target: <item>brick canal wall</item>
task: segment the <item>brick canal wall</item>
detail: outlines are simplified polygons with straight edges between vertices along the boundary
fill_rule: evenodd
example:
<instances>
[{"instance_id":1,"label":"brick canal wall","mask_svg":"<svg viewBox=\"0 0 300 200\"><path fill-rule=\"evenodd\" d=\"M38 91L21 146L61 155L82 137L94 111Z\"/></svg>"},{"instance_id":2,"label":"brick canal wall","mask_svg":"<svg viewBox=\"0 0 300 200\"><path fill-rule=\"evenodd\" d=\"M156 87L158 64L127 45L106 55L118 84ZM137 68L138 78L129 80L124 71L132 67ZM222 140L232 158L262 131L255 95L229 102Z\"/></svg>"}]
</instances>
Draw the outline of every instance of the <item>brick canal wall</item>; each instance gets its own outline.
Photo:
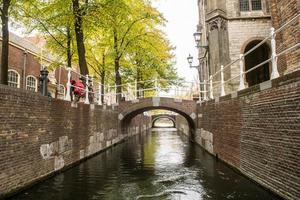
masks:
<instances>
[{"instance_id":1,"label":"brick canal wall","mask_svg":"<svg viewBox=\"0 0 300 200\"><path fill-rule=\"evenodd\" d=\"M176 118L176 126L177 130L184 134L187 137L191 136L190 135L190 130L189 125L187 121L183 116L179 115L177 115Z\"/></svg>"},{"instance_id":2,"label":"brick canal wall","mask_svg":"<svg viewBox=\"0 0 300 200\"><path fill-rule=\"evenodd\" d=\"M279 78L244 90L237 93L216 99L203 104L198 107L198 127L196 135L196 141L210 152L216 155L221 159L239 170L248 177L283 197L287 199L300 199L300 166L299 162L300 158L300 70L293 73Z\"/></svg>"},{"instance_id":3,"label":"brick canal wall","mask_svg":"<svg viewBox=\"0 0 300 200\"><path fill-rule=\"evenodd\" d=\"M79 104L75 107L71 107L70 102L54 99L50 101L46 98L38 94L32 92L0 86L0 197L28 186L56 172L66 168L77 162L86 158L125 139L129 135L121 133L118 120L118 112L111 107L94 106ZM132 120L128 126L131 131L131 135L137 134L149 128L150 119L140 115ZM146 124L144 125L140 128L141 124Z\"/></svg>"}]
</instances>

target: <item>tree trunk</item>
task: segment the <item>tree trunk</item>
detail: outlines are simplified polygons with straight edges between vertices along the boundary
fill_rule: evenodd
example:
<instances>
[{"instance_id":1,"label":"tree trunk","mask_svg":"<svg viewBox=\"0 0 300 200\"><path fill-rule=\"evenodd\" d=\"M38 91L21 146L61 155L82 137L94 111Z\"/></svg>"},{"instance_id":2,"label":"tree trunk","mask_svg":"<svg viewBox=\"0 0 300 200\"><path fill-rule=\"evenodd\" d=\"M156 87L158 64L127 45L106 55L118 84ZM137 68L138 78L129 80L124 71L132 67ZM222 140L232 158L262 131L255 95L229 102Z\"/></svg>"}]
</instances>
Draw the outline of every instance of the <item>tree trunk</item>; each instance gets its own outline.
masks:
<instances>
[{"instance_id":1,"label":"tree trunk","mask_svg":"<svg viewBox=\"0 0 300 200\"><path fill-rule=\"evenodd\" d=\"M137 75L136 79L137 83L137 89L136 87L137 92L136 90L136 95L139 99L141 96L141 91L140 93L141 87L141 85L140 80L141 82L140 75L140 71L137 66Z\"/></svg>"},{"instance_id":2,"label":"tree trunk","mask_svg":"<svg viewBox=\"0 0 300 200\"><path fill-rule=\"evenodd\" d=\"M105 69L106 67L105 68L106 64L106 57L104 52L103 51L102 58L102 67L100 76L101 80L101 102L104 103L105 85L104 87L105 83L105 79L106 73Z\"/></svg>"},{"instance_id":3,"label":"tree trunk","mask_svg":"<svg viewBox=\"0 0 300 200\"><path fill-rule=\"evenodd\" d=\"M117 95L117 102L120 102L121 100L122 87L121 86L122 82L120 72L119 73L120 65L120 60L117 58L114 63L115 63L115 83L117 87L116 89Z\"/></svg>"},{"instance_id":4,"label":"tree trunk","mask_svg":"<svg viewBox=\"0 0 300 200\"><path fill-rule=\"evenodd\" d=\"M85 56L85 55L84 36L82 28L82 12L79 6L79 0L72 0L73 4L74 23L75 27L75 33L76 37L77 47L79 62L80 71L82 75L86 75L89 74Z\"/></svg>"},{"instance_id":5,"label":"tree trunk","mask_svg":"<svg viewBox=\"0 0 300 200\"><path fill-rule=\"evenodd\" d=\"M118 45L118 37L116 28L114 28L114 42L115 58L114 62L115 68L115 83L117 88L116 89L117 94L116 99L117 97L117 102L120 102L121 100L121 96L122 90L121 86L122 82L120 72L119 73L120 67L120 61Z\"/></svg>"},{"instance_id":6,"label":"tree trunk","mask_svg":"<svg viewBox=\"0 0 300 200\"><path fill-rule=\"evenodd\" d=\"M8 18L8 12L10 4L10 0L4 0L3 2L3 6L1 11L2 29L2 44L1 61L0 80L0 84L4 84L7 85L8 83L8 65L9 47L9 37Z\"/></svg>"},{"instance_id":7,"label":"tree trunk","mask_svg":"<svg viewBox=\"0 0 300 200\"><path fill-rule=\"evenodd\" d=\"M68 25L67 30L67 67L70 68L72 67L72 61L71 46L71 42L72 40L70 28Z\"/></svg>"},{"instance_id":8,"label":"tree trunk","mask_svg":"<svg viewBox=\"0 0 300 200\"><path fill-rule=\"evenodd\" d=\"M101 102L104 103L104 98L105 90L104 92L105 88L104 86L105 82L105 72L102 72L101 75Z\"/></svg>"}]
</instances>

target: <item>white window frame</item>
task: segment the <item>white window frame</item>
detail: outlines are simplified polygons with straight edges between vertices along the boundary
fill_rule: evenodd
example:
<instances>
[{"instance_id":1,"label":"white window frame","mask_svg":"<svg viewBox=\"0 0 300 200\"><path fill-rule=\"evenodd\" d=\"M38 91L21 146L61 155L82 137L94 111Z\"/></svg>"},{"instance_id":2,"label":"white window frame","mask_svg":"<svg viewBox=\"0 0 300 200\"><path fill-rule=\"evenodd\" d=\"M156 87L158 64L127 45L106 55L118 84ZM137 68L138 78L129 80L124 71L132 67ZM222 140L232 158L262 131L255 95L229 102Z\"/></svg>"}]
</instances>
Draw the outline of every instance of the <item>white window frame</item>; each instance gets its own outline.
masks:
<instances>
[{"instance_id":1,"label":"white window frame","mask_svg":"<svg viewBox=\"0 0 300 200\"><path fill-rule=\"evenodd\" d=\"M9 69L8 72L12 72L17 74L17 88L20 88L20 75L17 71L13 69Z\"/></svg>"},{"instance_id":2,"label":"white window frame","mask_svg":"<svg viewBox=\"0 0 300 200\"><path fill-rule=\"evenodd\" d=\"M35 81L35 90L34 91L37 92L38 88L38 82L37 78L32 75L28 75L26 78L26 85L25 89L29 91L33 91L31 90L29 90L27 89L28 83L28 78L33 78Z\"/></svg>"}]
</instances>

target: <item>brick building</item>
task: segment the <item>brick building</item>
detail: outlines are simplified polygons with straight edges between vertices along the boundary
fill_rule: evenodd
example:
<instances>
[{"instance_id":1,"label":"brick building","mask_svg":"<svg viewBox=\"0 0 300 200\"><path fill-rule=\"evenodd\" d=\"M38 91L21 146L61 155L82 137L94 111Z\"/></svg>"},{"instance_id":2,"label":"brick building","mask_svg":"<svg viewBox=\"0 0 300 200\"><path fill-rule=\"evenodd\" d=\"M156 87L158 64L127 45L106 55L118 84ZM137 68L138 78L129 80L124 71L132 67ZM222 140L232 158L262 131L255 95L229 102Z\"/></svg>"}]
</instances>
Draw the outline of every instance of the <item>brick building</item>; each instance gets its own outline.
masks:
<instances>
[{"instance_id":1,"label":"brick building","mask_svg":"<svg viewBox=\"0 0 300 200\"><path fill-rule=\"evenodd\" d=\"M8 85L12 87L20 88L31 91L38 92L40 70L44 67L48 67L52 63L54 59L51 55L47 55L42 49L33 43L26 39L20 37L13 33L10 33L9 54L9 62L8 81ZM50 70L49 75L50 84L49 85L49 90L52 97L60 98L64 98L66 90L67 76L67 71L65 67L58 66L55 70ZM0 42L2 42L2 38L0 35ZM1 45L0 47L0 53L1 51ZM77 76L74 73L73 76Z\"/></svg>"},{"instance_id":2,"label":"brick building","mask_svg":"<svg viewBox=\"0 0 300 200\"><path fill-rule=\"evenodd\" d=\"M277 29L284 25L288 21L290 20L298 14L300 14L300 0L269 0L270 4L270 10L272 17L272 23L274 28ZM277 35L277 52L280 52L285 49L293 46L300 42L300 16L299 18ZM279 74L285 74L290 73L300 68L300 48L296 48L294 52L279 57Z\"/></svg>"},{"instance_id":3,"label":"brick building","mask_svg":"<svg viewBox=\"0 0 300 200\"><path fill-rule=\"evenodd\" d=\"M221 72L220 74L221 65L225 66L224 73L225 81L237 76L240 74L240 64L238 61L227 67L226 66L240 58L240 56L254 47L271 34L271 27L279 28L286 21L299 13L299 1L295 0L290 1L286 0L225 0L198 0L199 18L199 23L196 31L201 34L201 46L208 45L208 50L204 48L199 48L200 76L202 81L209 80L210 75L215 75L213 81L219 86L214 88L214 96L220 96L220 87L218 83L221 79ZM244 71L249 70L255 66L270 58L271 54L271 45L269 40L244 58ZM271 75L271 62L266 64L250 72L245 75L245 82L246 86L251 86L269 80ZM299 65L299 50L298 53L287 54L284 58L280 58L280 74L286 73L293 70L286 70L291 68L296 69ZM278 44L282 41L288 41L285 43L295 43L299 42L299 19L294 27L288 28L286 32L276 38ZM227 93L238 90L239 82L238 77L227 83L225 89ZM288 48L291 45L279 45L277 51Z\"/></svg>"}]
</instances>

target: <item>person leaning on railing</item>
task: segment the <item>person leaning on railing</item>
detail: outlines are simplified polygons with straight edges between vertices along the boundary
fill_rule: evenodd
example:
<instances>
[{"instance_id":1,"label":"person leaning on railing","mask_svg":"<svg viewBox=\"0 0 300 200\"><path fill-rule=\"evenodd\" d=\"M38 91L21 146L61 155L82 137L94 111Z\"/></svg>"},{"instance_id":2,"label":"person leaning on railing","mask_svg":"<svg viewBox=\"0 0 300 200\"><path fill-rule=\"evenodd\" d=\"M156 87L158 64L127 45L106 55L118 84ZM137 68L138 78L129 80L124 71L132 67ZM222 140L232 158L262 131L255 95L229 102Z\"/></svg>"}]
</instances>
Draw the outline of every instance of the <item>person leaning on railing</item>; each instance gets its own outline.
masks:
<instances>
[{"instance_id":1,"label":"person leaning on railing","mask_svg":"<svg viewBox=\"0 0 300 200\"><path fill-rule=\"evenodd\" d=\"M85 87L82 81L83 80L74 81L76 80L71 80L71 86L72 84L71 90L71 101L73 101L73 96L72 94L74 94L74 102L79 102L79 101L82 96L83 98L85 94L84 89Z\"/></svg>"}]
</instances>

